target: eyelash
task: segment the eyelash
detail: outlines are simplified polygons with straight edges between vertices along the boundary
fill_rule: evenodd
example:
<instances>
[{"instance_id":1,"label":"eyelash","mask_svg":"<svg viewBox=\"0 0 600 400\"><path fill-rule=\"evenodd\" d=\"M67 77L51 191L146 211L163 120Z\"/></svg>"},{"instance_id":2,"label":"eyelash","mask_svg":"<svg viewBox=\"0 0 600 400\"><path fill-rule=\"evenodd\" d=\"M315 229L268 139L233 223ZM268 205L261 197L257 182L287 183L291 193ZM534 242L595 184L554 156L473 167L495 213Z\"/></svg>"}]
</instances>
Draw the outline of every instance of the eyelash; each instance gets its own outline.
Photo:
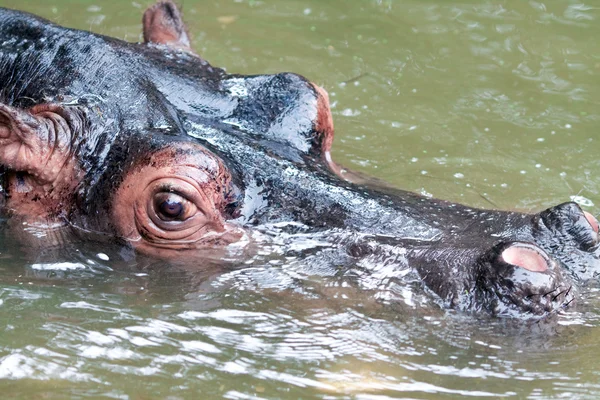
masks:
<instances>
[{"instance_id":1,"label":"eyelash","mask_svg":"<svg viewBox=\"0 0 600 400\"><path fill-rule=\"evenodd\" d=\"M161 192L174 194L180 196L185 199L189 201L189 199L187 195L177 188L169 185L163 185L165 186L161 186L157 192L157 193Z\"/></svg>"}]
</instances>

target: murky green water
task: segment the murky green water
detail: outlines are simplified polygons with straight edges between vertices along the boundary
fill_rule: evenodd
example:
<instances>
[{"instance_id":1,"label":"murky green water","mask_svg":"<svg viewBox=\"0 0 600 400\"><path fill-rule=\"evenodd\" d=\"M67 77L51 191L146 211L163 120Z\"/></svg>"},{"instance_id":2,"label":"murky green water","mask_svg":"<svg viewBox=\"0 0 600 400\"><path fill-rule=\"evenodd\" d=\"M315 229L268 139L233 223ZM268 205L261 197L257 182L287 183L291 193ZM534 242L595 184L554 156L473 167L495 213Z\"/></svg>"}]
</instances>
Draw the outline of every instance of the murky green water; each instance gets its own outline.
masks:
<instances>
[{"instance_id":1,"label":"murky green water","mask_svg":"<svg viewBox=\"0 0 600 400\"><path fill-rule=\"evenodd\" d=\"M366 291L336 280L303 275L302 259L290 262L267 254L259 255L250 268L218 274L208 261L201 272L165 268L159 263L103 246L76 243L56 254L20 249L8 237L0 240L0 390L3 398L120 398L137 399L224 398L233 399L276 398L371 399L505 396L539 398L595 398L600 397L598 289L587 287L577 306L555 319L537 322L492 321L442 310L412 287ZM336 125L335 158L344 165L382 178L400 187L482 207L537 210L574 198L596 215L600 210L600 163L598 159L600 116L600 4L574 1L465 1L243 0L213 1L185 0L184 9L196 50L212 63L237 73L300 72L330 92ZM0 1L0 5L31 11L68 26L135 41L140 40L140 18L146 3L57 0ZM403 301L386 304L385 299L396 296Z\"/></svg>"}]
</instances>

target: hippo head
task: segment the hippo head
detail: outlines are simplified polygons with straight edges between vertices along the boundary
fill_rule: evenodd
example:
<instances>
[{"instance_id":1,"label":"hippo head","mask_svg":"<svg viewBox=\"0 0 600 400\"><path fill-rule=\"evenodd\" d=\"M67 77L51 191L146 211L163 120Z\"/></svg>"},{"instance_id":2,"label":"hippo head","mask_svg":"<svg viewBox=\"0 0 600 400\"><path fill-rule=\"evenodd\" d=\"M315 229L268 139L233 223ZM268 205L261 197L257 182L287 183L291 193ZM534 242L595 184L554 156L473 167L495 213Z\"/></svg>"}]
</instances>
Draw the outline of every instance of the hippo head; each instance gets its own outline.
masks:
<instances>
[{"instance_id":1,"label":"hippo head","mask_svg":"<svg viewBox=\"0 0 600 400\"><path fill-rule=\"evenodd\" d=\"M392 247L403 250L395 253L398 265L416 270L426 286L451 307L494 314L543 314L559 310L574 299L574 283L594 276L598 268L598 221L571 202L536 214L475 209L374 184L335 165L329 152L333 138L333 125L326 92L299 75L289 73L249 76L227 74L193 53L179 11L169 0L152 6L144 15L144 43L133 44L85 32L65 29L28 14L7 10L0 11L0 158L4 212L12 218L39 227L99 233L126 242L140 252L165 259L196 261L209 249L223 249L232 244L248 241L248 233L267 224L287 223L330 238L348 268L365 254L351 249Z\"/></svg>"}]
</instances>

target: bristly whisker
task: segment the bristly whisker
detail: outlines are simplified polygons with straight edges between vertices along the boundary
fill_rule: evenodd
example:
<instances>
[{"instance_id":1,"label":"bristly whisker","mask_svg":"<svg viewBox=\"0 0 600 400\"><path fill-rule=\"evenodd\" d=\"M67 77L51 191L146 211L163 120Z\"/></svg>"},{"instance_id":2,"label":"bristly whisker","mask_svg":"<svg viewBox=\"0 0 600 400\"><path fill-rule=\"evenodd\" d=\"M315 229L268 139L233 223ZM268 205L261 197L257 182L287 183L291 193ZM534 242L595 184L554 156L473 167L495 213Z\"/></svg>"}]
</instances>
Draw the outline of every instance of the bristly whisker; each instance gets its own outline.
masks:
<instances>
[{"instance_id":1,"label":"bristly whisker","mask_svg":"<svg viewBox=\"0 0 600 400\"><path fill-rule=\"evenodd\" d=\"M565 296L566 297L569 293L572 287L573 286L568 286L570 287L560 292L552 298L553 303L560 295L564 294Z\"/></svg>"}]
</instances>

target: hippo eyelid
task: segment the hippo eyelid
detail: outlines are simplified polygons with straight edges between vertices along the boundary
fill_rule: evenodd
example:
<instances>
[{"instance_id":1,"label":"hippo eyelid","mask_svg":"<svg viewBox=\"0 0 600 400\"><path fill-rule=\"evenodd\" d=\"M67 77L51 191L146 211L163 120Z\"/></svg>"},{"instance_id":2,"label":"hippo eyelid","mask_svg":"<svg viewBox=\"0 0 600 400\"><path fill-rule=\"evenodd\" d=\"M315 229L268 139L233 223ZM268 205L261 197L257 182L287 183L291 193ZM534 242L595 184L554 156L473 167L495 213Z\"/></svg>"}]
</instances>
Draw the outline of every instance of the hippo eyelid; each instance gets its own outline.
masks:
<instances>
[{"instance_id":1,"label":"hippo eyelid","mask_svg":"<svg viewBox=\"0 0 600 400\"><path fill-rule=\"evenodd\" d=\"M163 186L159 187L157 192L161 192L175 194L182 197L187 199L188 195L175 186L170 184L166 184Z\"/></svg>"}]
</instances>

